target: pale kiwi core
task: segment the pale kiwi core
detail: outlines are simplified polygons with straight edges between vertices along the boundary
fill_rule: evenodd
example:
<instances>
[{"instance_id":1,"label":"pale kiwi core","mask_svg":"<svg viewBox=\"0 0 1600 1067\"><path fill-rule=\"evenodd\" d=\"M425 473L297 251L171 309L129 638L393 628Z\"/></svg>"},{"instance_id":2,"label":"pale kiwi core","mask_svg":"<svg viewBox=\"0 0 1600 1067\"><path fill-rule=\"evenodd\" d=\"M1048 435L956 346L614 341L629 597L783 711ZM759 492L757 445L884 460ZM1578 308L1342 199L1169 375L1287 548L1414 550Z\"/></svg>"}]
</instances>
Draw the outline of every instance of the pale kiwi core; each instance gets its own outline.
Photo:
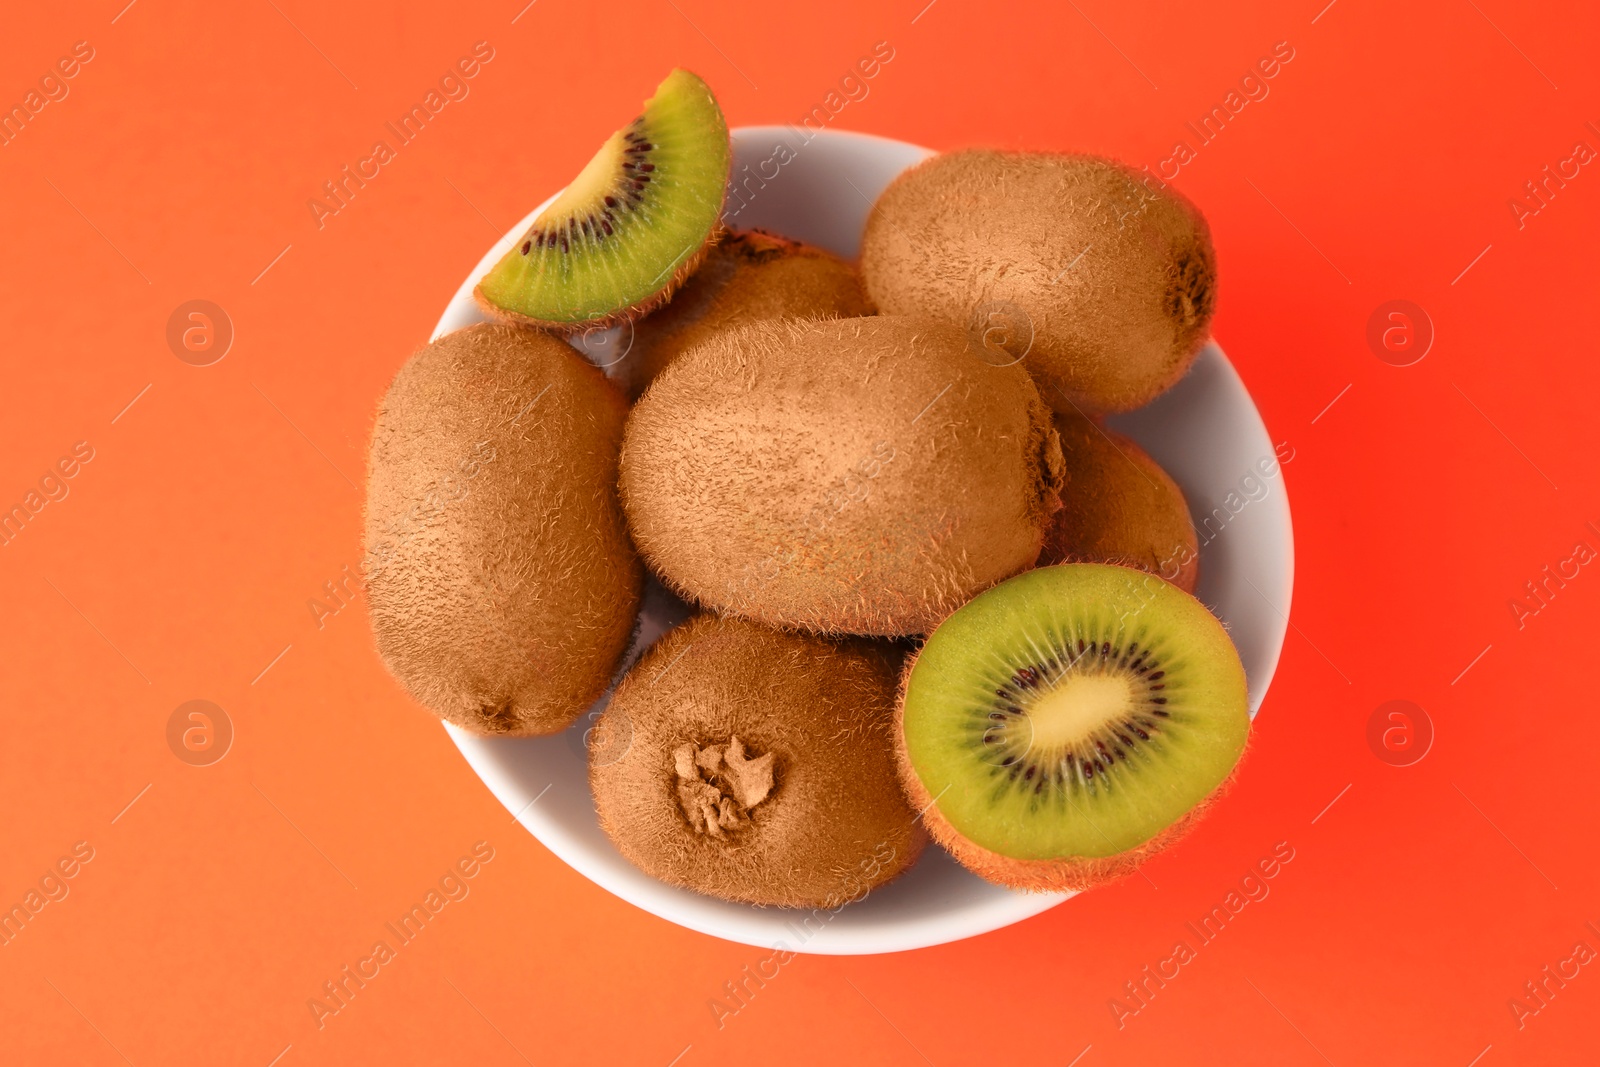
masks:
<instances>
[{"instance_id":1,"label":"pale kiwi core","mask_svg":"<svg viewBox=\"0 0 1600 1067\"><path fill-rule=\"evenodd\" d=\"M615 181L615 176L625 159L627 144L624 130L619 130L610 136L591 159L545 212L551 217L559 217L581 205L602 198Z\"/></svg>"},{"instance_id":2,"label":"pale kiwi core","mask_svg":"<svg viewBox=\"0 0 1600 1067\"><path fill-rule=\"evenodd\" d=\"M1070 674L1054 688L1039 697L1011 729L1019 734L1017 740L1025 741L1028 749L1057 750L1071 748L1093 736L1100 729L1122 719L1133 702L1135 694L1127 678L1118 673Z\"/></svg>"}]
</instances>

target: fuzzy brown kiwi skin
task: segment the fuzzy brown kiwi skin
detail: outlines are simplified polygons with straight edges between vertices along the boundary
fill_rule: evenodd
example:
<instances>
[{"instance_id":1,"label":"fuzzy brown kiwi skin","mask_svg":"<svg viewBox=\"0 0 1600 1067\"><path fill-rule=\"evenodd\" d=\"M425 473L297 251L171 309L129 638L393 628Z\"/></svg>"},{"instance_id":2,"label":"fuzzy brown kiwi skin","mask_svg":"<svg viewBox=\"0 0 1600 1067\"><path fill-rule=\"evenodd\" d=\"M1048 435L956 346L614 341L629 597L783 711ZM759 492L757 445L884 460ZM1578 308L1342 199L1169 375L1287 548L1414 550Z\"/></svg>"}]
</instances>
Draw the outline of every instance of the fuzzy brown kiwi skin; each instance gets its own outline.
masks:
<instances>
[{"instance_id":1,"label":"fuzzy brown kiwi skin","mask_svg":"<svg viewBox=\"0 0 1600 1067\"><path fill-rule=\"evenodd\" d=\"M904 738L905 699L911 673L921 649L909 655L901 674L895 713L895 759L900 782L913 809L919 812L931 838L963 866L993 884L1028 892L1077 892L1092 889L1135 873L1145 862L1186 836L1229 790L1237 778L1244 754L1226 779L1199 804L1155 836L1132 849L1107 857L1066 857L1045 860L1008 857L984 847L961 834L938 810L937 798L928 791L913 766Z\"/></svg>"},{"instance_id":2,"label":"fuzzy brown kiwi skin","mask_svg":"<svg viewBox=\"0 0 1600 1067\"><path fill-rule=\"evenodd\" d=\"M632 635L643 582L642 566L629 540L613 486L626 402L615 387L565 343L538 330L479 323L424 347L401 368L379 408L372 437L365 509L368 610L378 650L391 673L417 701L448 722L482 735L527 736L559 732L603 693Z\"/></svg>"},{"instance_id":3,"label":"fuzzy brown kiwi skin","mask_svg":"<svg viewBox=\"0 0 1600 1067\"><path fill-rule=\"evenodd\" d=\"M721 899L766 906L834 909L898 877L914 863L927 837L901 794L891 755L894 690L902 651L884 642L827 639L703 613L668 632L625 676L597 723L591 740L589 778L602 828L630 862L662 881ZM748 813L750 823L718 840L694 830L676 800L673 752L681 743L722 744L736 735L753 756L775 755L774 789Z\"/></svg>"},{"instance_id":4,"label":"fuzzy brown kiwi skin","mask_svg":"<svg viewBox=\"0 0 1600 1067\"><path fill-rule=\"evenodd\" d=\"M820 248L758 229L729 231L709 248L704 263L665 306L635 322L629 350L611 371L632 399L637 399L666 365L690 348L722 330L758 320L793 317L855 317L876 314L857 271L845 261Z\"/></svg>"},{"instance_id":5,"label":"fuzzy brown kiwi skin","mask_svg":"<svg viewBox=\"0 0 1600 1067\"><path fill-rule=\"evenodd\" d=\"M1041 394L1058 411L1120 412L1140 407L1181 379L1205 342L1216 303L1216 263L1208 225L1198 209L1174 189L1117 162L1080 155L971 149L933 157L900 174L877 200L863 235L861 262L869 292L885 314L924 314L962 326L986 308L1000 308L1008 322L1020 310L1030 326L1027 349L1015 353L1040 382Z\"/></svg>"},{"instance_id":6,"label":"fuzzy brown kiwi skin","mask_svg":"<svg viewBox=\"0 0 1600 1067\"><path fill-rule=\"evenodd\" d=\"M1132 440L1082 414L1055 415L1071 490L1047 532L1037 565L1082 562L1117 564L1155 574L1193 595L1199 575L1199 543L1182 490L1160 465Z\"/></svg>"},{"instance_id":7,"label":"fuzzy brown kiwi skin","mask_svg":"<svg viewBox=\"0 0 1600 1067\"><path fill-rule=\"evenodd\" d=\"M636 544L655 572L681 596L724 613L821 633L903 636L925 633L974 594L1035 564L1050 517L1061 505L1063 470L1059 441L1047 407L1020 366L995 366L969 350L965 336L938 323L904 318L762 321L719 334L671 363L632 409L623 446L620 489ZM849 480L859 458L875 471ZM858 500L846 499L840 486L862 492Z\"/></svg>"},{"instance_id":8,"label":"fuzzy brown kiwi skin","mask_svg":"<svg viewBox=\"0 0 1600 1067\"><path fill-rule=\"evenodd\" d=\"M566 336L572 336L596 329L604 329L640 319L668 303L679 288L700 268L710 249L720 238L723 228L719 223L712 231L703 245L676 269L663 287L639 302L593 319L579 322L563 322L544 320L500 307L484 297L480 286L474 285L473 300L480 311L492 321L542 329Z\"/></svg>"}]
</instances>

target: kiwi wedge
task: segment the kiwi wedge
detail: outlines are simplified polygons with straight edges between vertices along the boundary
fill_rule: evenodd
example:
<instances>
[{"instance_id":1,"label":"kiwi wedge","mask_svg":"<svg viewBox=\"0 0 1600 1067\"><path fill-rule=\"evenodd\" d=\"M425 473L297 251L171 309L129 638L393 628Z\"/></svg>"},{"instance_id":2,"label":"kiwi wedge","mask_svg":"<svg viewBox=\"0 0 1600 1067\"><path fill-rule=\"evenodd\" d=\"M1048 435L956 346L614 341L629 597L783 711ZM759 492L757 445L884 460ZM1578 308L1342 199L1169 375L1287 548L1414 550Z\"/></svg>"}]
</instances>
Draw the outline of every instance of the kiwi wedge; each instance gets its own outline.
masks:
<instances>
[{"instance_id":1,"label":"kiwi wedge","mask_svg":"<svg viewBox=\"0 0 1600 1067\"><path fill-rule=\"evenodd\" d=\"M509 735L547 734L564 728L603 694L631 638L644 574L628 536L615 492L618 451L627 404L618 389L565 342L541 331L482 323L447 335L419 351L402 367L380 405L371 443L365 517L367 594L378 651L391 672L419 702L447 721L478 733Z\"/></svg>"},{"instance_id":2,"label":"kiwi wedge","mask_svg":"<svg viewBox=\"0 0 1600 1067\"><path fill-rule=\"evenodd\" d=\"M883 313L932 315L999 342L1038 379L1042 396L1057 411L1121 412L1142 406L1182 377L1207 336L1217 294L1215 260L1207 224L1196 207L1155 177L1109 160L1084 155L970 150L935 156L898 176L875 203L863 236L861 264L868 291Z\"/></svg>"},{"instance_id":3,"label":"kiwi wedge","mask_svg":"<svg viewBox=\"0 0 1600 1067\"><path fill-rule=\"evenodd\" d=\"M1028 571L977 596L932 633L905 674L899 711L898 754L902 781L935 840L981 877L1016 889L1081 890L1126 874L1190 828L1230 780L1245 748L1250 726L1245 673L1225 629L1199 601L1159 578L1129 568L1099 564L1067 564Z\"/></svg>"},{"instance_id":4,"label":"kiwi wedge","mask_svg":"<svg viewBox=\"0 0 1600 1067\"><path fill-rule=\"evenodd\" d=\"M723 899L763 905L838 908L896 876L914 862L926 839L897 782L892 741L895 689L902 654L887 642L842 641L775 630L753 623L701 613L670 631L623 677L591 736L589 780L602 827L626 858L657 879Z\"/></svg>"},{"instance_id":5,"label":"kiwi wedge","mask_svg":"<svg viewBox=\"0 0 1600 1067\"><path fill-rule=\"evenodd\" d=\"M676 287L695 270L718 227L732 155L725 121L710 88L697 76L679 68L668 75L634 121L611 136L568 187L536 220L520 241L481 280L473 293L480 307L492 318L569 331L616 322L645 312L667 301Z\"/></svg>"},{"instance_id":6,"label":"kiwi wedge","mask_svg":"<svg viewBox=\"0 0 1600 1067\"><path fill-rule=\"evenodd\" d=\"M767 623L827 633L896 636L923 634L980 590L1035 564L1051 513L1061 506L1061 453L1049 411L1021 366L993 364L971 353L963 334L931 321L892 317L757 322L718 334L679 357L662 372L629 414L621 459L620 490L630 529L646 562L675 591L710 608Z\"/></svg>"},{"instance_id":7,"label":"kiwi wedge","mask_svg":"<svg viewBox=\"0 0 1600 1067\"><path fill-rule=\"evenodd\" d=\"M1039 558L1040 565L1068 562L1106 562L1138 568L1171 581L1186 592L1193 593L1198 579L1198 540L1182 491L1170 476L1132 440L1077 413L1056 416L1055 423L1061 443L1069 487L1063 508L1054 515Z\"/></svg>"},{"instance_id":8,"label":"kiwi wedge","mask_svg":"<svg viewBox=\"0 0 1600 1067\"><path fill-rule=\"evenodd\" d=\"M875 310L854 267L821 248L757 230L729 232L710 249L705 260L667 305L635 323L631 346L616 367L615 376L632 398L637 398L661 370L683 352L723 330L754 321L796 317L850 317L872 315Z\"/></svg>"}]
</instances>

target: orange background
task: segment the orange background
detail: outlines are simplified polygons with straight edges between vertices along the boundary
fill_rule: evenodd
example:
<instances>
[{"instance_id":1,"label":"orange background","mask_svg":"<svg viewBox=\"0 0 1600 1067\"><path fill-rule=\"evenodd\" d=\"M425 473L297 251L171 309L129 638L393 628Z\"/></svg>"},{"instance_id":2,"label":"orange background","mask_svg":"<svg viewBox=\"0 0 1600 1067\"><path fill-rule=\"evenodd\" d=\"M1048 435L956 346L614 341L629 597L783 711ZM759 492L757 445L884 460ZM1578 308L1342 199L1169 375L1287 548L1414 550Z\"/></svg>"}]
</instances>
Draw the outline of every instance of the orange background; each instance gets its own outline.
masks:
<instances>
[{"instance_id":1,"label":"orange background","mask_svg":"<svg viewBox=\"0 0 1600 1067\"><path fill-rule=\"evenodd\" d=\"M1594 321L1600 168L1589 164L1520 223L1507 203L1580 140L1600 149L1600 72L1593 5L1300 3L994 5L952 0L783 5L682 0L409 5L401 11L287 0L232 5L111 0L8 10L0 43L0 102L19 101L78 40L95 55L0 155L4 388L0 392L0 507L19 501L80 440L95 456L0 554L1 906L10 907L80 840L95 856L0 954L0 1060L30 1064L641 1063L890 1063L1547 1064L1594 1055L1600 967L1590 963L1520 1024L1508 1003L1600 927L1594 696L1582 678L1600 630L1600 572L1585 566L1520 627L1507 603L1582 540L1600 549ZM360 601L317 624L306 604L358 557L365 440L378 395L500 230L563 184L674 64L706 75L735 125L799 120L880 40L895 57L832 124L944 148L972 144L1099 151L1152 166L1280 40L1295 57L1175 181L1211 218L1223 276L1216 334L1294 459L1285 469L1298 538L1294 624L1239 787L1192 838L1133 878L981 939L881 958L797 958L719 1029L707 1001L767 953L675 928L591 886L510 821L429 717L407 701L376 660ZM496 51L470 88L320 230L305 204L480 39ZM306 1004L480 839L495 856L422 936L319 1030ZM1108 1005L1281 841L1295 854L1254 902L1120 1028ZM1427 358L1401 369L1378 360L1364 338L1371 311L1395 297L1422 305L1438 332ZM207 368L181 363L164 339L172 309L199 297L223 306L237 333L230 353ZM164 732L175 707L197 697L223 706L237 733L226 759L198 768L175 759ZM1419 703L1437 732L1421 763L1393 768L1367 747L1367 718L1391 698Z\"/></svg>"}]
</instances>

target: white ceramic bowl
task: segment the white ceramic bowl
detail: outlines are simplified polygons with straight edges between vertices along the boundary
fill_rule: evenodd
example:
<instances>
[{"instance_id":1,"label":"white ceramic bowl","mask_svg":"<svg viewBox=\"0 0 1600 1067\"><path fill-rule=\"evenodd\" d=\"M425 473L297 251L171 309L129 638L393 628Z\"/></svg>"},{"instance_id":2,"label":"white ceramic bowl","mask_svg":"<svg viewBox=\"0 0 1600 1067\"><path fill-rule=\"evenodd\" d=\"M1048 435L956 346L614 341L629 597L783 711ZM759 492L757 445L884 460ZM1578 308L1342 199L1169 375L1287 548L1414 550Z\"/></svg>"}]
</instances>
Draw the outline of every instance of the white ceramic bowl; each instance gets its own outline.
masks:
<instances>
[{"instance_id":1,"label":"white ceramic bowl","mask_svg":"<svg viewBox=\"0 0 1600 1067\"><path fill-rule=\"evenodd\" d=\"M663 919L731 941L822 954L882 953L939 944L994 930L1047 910L1072 894L1024 894L994 886L967 872L934 845L903 877L831 915L726 903L659 882L625 861L599 827L587 782L583 739L605 699L561 736L493 740L445 727L471 767L512 814L553 853L606 890ZM1199 597L1227 624L1247 670L1252 714L1259 707L1277 664L1286 629L1292 582L1292 530L1282 474L1271 462L1275 448L1245 387L1219 348L1209 344L1186 379L1147 408L1111 421L1147 449L1183 487L1202 536ZM734 181L746 191L742 202L729 198L730 223L742 227L759 226L854 258L871 203L895 175L933 153L915 145L864 135L826 131L809 136L788 127L745 127L732 131ZM548 200L491 248L456 292L434 332L436 337L483 319L470 297L477 280L519 239ZM643 623L632 657L685 616L684 607L655 585L647 593ZM615 351L626 343L611 334L590 341L589 351Z\"/></svg>"}]
</instances>

